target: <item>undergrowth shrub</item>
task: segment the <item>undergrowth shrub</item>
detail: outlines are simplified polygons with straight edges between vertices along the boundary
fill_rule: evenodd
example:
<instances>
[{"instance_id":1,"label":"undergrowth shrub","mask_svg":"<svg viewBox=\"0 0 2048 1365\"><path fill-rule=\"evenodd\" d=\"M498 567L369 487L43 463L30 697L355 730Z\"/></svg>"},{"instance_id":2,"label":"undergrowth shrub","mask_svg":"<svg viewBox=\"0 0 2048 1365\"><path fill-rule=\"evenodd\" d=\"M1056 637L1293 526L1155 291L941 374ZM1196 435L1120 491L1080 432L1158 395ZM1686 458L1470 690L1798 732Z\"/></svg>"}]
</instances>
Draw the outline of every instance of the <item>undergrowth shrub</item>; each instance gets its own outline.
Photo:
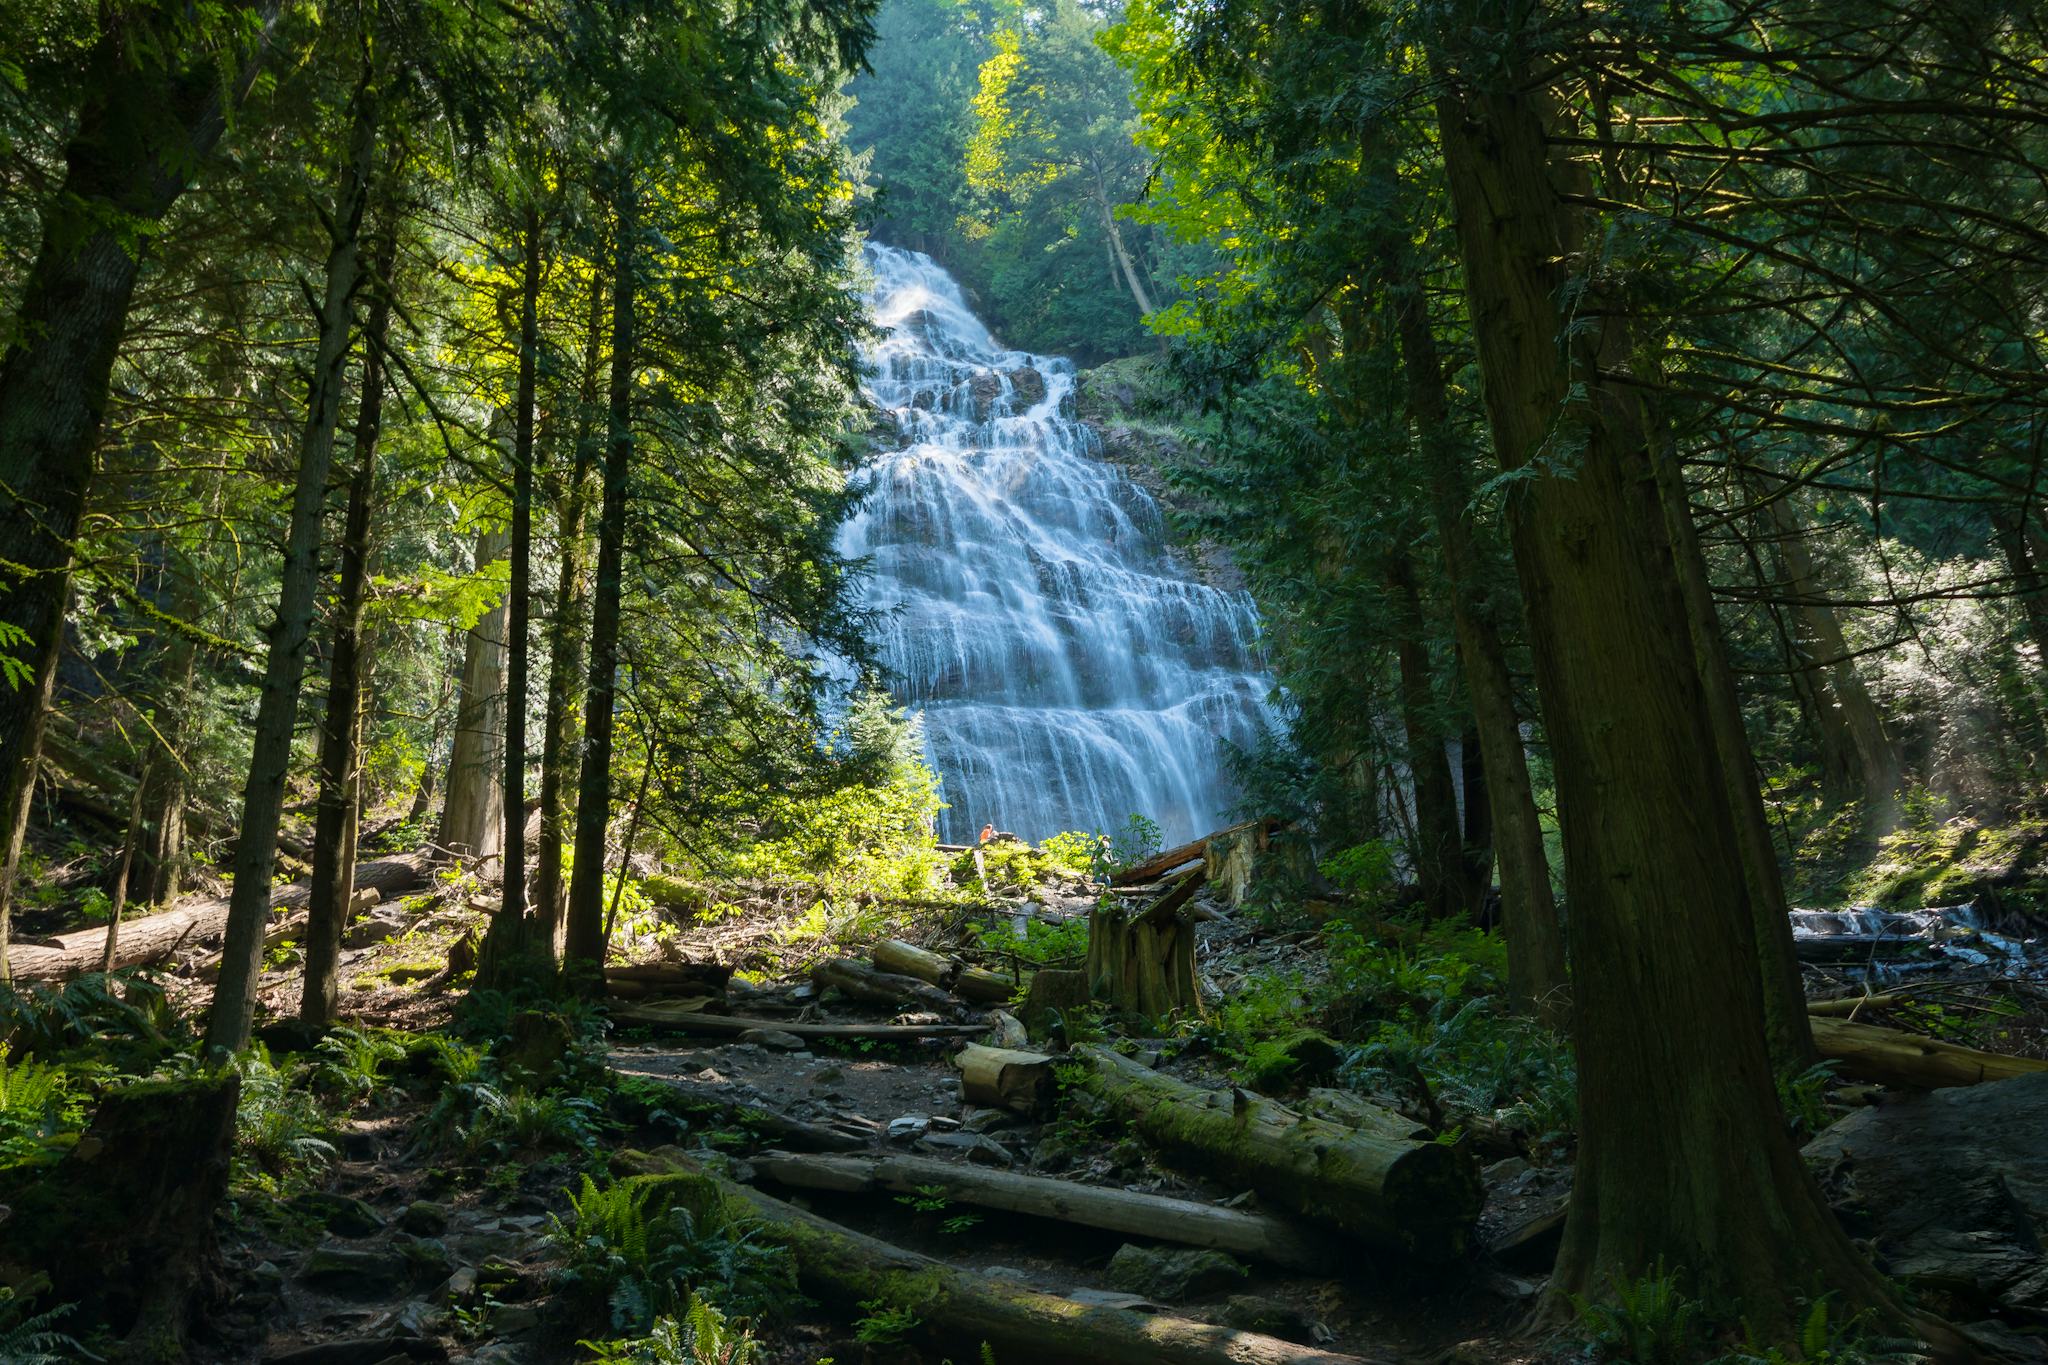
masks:
<instances>
[{"instance_id":1,"label":"undergrowth shrub","mask_svg":"<svg viewBox=\"0 0 2048 1365\"><path fill-rule=\"evenodd\" d=\"M578 1344L596 1353L589 1365L752 1365L759 1359L759 1346L747 1328L734 1328L713 1304L693 1294L681 1318L665 1316L656 1319L649 1334L642 1338L599 1343L585 1341Z\"/></svg>"},{"instance_id":2,"label":"undergrowth shrub","mask_svg":"<svg viewBox=\"0 0 2048 1365\"><path fill-rule=\"evenodd\" d=\"M736 1316L750 1318L797 1303L793 1265L785 1249L758 1241L752 1231L735 1232L680 1205L663 1201L670 1184L657 1178L631 1178L600 1187L587 1174L570 1197L572 1220L551 1219L550 1239L566 1259L559 1278L565 1292L608 1308L613 1329L647 1331L661 1318L685 1310L694 1297L705 1297Z\"/></svg>"},{"instance_id":3,"label":"undergrowth shrub","mask_svg":"<svg viewBox=\"0 0 2048 1365\"><path fill-rule=\"evenodd\" d=\"M278 1198L305 1186L336 1157L331 1120L314 1095L285 1070L272 1064L268 1050L258 1044L235 1063L242 1078L236 1117L235 1181Z\"/></svg>"},{"instance_id":4,"label":"undergrowth shrub","mask_svg":"<svg viewBox=\"0 0 2048 1365\"><path fill-rule=\"evenodd\" d=\"M55 1152L47 1140L60 1132L81 1127L86 1119L84 1097L74 1094L65 1067L28 1058L10 1061L8 1045L0 1041L0 1167L55 1158Z\"/></svg>"}]
</instances>

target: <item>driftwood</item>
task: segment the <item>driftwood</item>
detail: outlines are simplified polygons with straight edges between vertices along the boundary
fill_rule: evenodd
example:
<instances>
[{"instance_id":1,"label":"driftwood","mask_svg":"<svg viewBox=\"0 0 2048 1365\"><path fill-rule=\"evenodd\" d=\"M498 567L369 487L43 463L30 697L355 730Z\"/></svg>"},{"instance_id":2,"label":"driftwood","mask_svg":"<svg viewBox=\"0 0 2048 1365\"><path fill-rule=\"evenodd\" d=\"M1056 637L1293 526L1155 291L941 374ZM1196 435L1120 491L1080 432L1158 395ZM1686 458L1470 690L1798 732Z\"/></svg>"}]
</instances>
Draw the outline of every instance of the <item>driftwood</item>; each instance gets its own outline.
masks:
<instances>
[{"instance_id":1,"label":"driftwood","mask_svg":"<svg viewBox=\"0 0 2048 1365\"><path fill-rule=\"evenodd\" d=\"M893 938L876 944L870 954L873 965L882 972L911 977L948 991L972 1003L995 1004L1007 1002L1015 992L1016 985L1010 978L983 968L963 965L957 960Z\"/></svg>"},{"instance_id":2,"label":"driftwood","mask_svg":"<svg viewBox=\"0 0 2048 1365\"><path fill-rule=\"evenodd\" d=\"M969 1044L954 1059L961 1073L964 1098L971 1104L1001 1108L1022 1114L1036 1114L1049 1107L1054 1097L1053 1057L1031 1052Z\"/></svg>"},{"instance_id":3,"label":"driftwood","mask_svg":"<svg viewBox=\"0 0 2048 1365\"><path fill-rule=\"evenodd\" d=\"M1107 1188L922 1157L896 1155L819 1157L771 1153L750 1159L757 1174L785 1186L853 1193L883 1190L906 1193L935 1185L952 1201L1196 1247L1210 1248L1293 1269L1327 1274L1334 1263L1332 1243L1281 1218L1193 1201Z\"/></svg>"},{"instance_id":4,"label":"driftwood","mask_svg":"<svg viewBox=\"0 0 2048 1365\"><path fill-rule=\"evenodd\" d=\"M113 966L118 968L155 963L182 947L210 943L225 934L229 901L208 898L188 901L169 910L124 922ZM13 945L8 952L13 975L22 979L61 979L100 969L105 928L91 928L42 940L34 945ZM424 852L364 862L357 869L355 887L374 889L385 897L411 890L424 880L432 859ZM302 882L277 889L272 898L272 911L302 908L310 898L310 887Z\"/></svg>"},{"instance_id":5,"label":"driftwood","mask_svg":"<svg viewBox=\"0 0 2048 1365\"><path fill-rule=\"evenodd\" d=\"M1844 1075L1888 1085L1924 1089L1964 1086L2048 1071L2048 1061L1987 1052L1900 1031L1825 1017L1811 1017L1813 1036L1821 1057L1835 1063Z\"/></svg>"},{"instance_id":6,"label":"driftwood","mask_svg":"<svg viewBox=\"0 0 2048 1365\"><path fill-rule=\"evenodd\" d=\"M1118 1010L1150 1020L1163 1020L1176 1015L1199 1015L1202 1002L1195 967L1195 935L1192 921L1182 910L1205 881L1205 872L1198 868L1182 876L1166 893L1148 906L1134 910L1111 901L1100 904L1089 913L1086 971L1091 997Z\"/></svg>"},{"instance_id":7,"label":"driftwood","mask_svg":"<svg viewBox=\"0 0 2048 1365\"><path fill-rule=\"evenodd\" d=\"M1170 1316L1088 1305L1038 1292L999 1277L957 1267L857 1233L766 1194L697 1170L660 1178L680 1185L668 1192L673 1204L689 1204L701 1218L740 1225L764 1240L789 1248L802 1291L828 1304L849 1309L876 1300L909 1313L920 1322L919 1333L972 1352L985 1343L998 1359L1058 1361L1063 1365L1361 1365L1361 1359L1257 1334Z\"/></svg>"},{"instance_id":8,"label":"driftwood","mask_svg":"<svg viewBox=\"0 0 2048 1365\"><path fill-rule=\"evenodd\" d=\"M1210 1091L1179 1081L1097 1045L1084 1045L1074 1053L1092 1068L1089 1086L1146 1141L1172 1160L1252 1187L1277 1204L1373 1244L1437 1264L1455 1259L1464 1249L1484 1195L1471 1159L1446 1144L1398 1139L1299 1114L1241 1090Z\"/></svg>"},{"instance_id":9,"label":"driftwood","mask_svg":"<svg viewBox=\"0 0 2048 1365\"><path fill-rule=\"evenodd\" d=\"M825 1024L718 1014L668 1008L658 1003L612 1009L610 1018L620 1025L713 1036L735 1037L754 1030L776 1030L807 1040L867 1040L881 1042L908 1042L931 1038L968 1038L986 1031L979 1024L881 1024L865 1023Z\"/></svg>"},{"instance_id":10,"label":"driftwood","mask_svg":"<svg viewBox=\"0 0 2048 1365\"><path fill-rule=\"evenodd\" d=\"M849 998L872 1003L923 1008L951 1012L957 1003L948 992L916 978L883 971L869 963L849 958L830 958L813 966L811 977L820 989L835 988Z\"/></svg>"}]
</instances>

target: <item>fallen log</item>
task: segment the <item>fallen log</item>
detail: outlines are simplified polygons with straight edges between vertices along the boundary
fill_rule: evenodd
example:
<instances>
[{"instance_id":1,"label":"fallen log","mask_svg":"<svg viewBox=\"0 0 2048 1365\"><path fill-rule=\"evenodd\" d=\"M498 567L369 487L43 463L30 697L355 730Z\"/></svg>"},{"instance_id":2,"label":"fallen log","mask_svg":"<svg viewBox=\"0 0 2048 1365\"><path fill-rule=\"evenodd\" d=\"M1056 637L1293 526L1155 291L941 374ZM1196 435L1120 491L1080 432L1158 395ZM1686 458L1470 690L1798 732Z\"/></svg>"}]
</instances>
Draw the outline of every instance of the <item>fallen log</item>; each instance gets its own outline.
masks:
<instances>
[{"instance_id":1,"label":"fallen log","mask_svg":"<svg viewBox=\"0 0 2048 1365\"><path fill-rule=\"evenodd\" d=\"M965 1038L983 1033L986 1026L975 1024L880 1024L868 1023L822 1024L668 1009L657 1003L612 1009L610 1018L617 1024L704 1035L734 1037L753 1030L778 1030L806 1040L905 1042L934 1038Z\"/></svg>"},{"instance_id":2,"label":"fallen log","mask_svg":"<svg viewBox=\"0 0 2048 1365\"><path fill-rule=\"evenodd\" d=\"M847 997L872 1003L903 1006L908 1005L950 1012L957 1003L948 992L918 979L880 970L872 964L849 958L831 958L820 962L812 969L811 978L821 989L836 988Z\"/></svg>"},{"instance_id":3,"label":"fallen log","mask_svg":"<svg viewBox=\"0 0 2048 1365\"><path fill-rule=\"evenodd\" d=\"M1283 1219L1194 1201L1100 1187L917 1156L801 1156L770 1152L749 1161L757 1174L784 1186L852 1193L882 1190L907 1194L936 1185L949 1200L1189 1246L1209 1248L1296 1270L1327 1273L1336 1253L1330 1242Z\"/></svg>"},{"instance_id":4,"label":"fallen log","mask_svg":"<svg viewBox=\"0 0 2048 1365\"><path fill-rule=\"evenodd\" d=\"M814 1153L840 1153L862 1151L871 1146L869 1139L762 1108L703 1094L689 1080L621 1063L627 1059L616 1053L607 1060L611 1070L617 1074L661 1082L673 1089L674 1097L670 1107L676 1114L722 1127L736 1127L785 1148Z\"/></svg>"},{"instance_id":5,"label":"fallen log","mask_svg":"<svg viewBox=\"0 0 2048 1365\"><path fill-rule=\"evenodd\" d=\"M1429 1141L1434 1135L1429 1125L1410 1119L1394 1110L1373 1103L1352 1092L1323 1087L1313 1087L1298 1108L1304 1113L1362 1131L1372 1132L1396 1141Z\"/></svg>"},{"instance_id":6,"label":"fallen log","mask_svg":"<svg viewBox=\"0 0 2048 1365\"><path fill-rule=\"evenodd\" d=\"M164 911L123 922L114 963L116 969L158 962L183 946L211 942L225 933L229 901L204 897ZM37 945L13 945L8 952L13 975L23 979L61 979L100 969L105 928L92 928L55 936ZM357 868L356 888L373 888L386 897L413 888L423 881L432 859L424 852L365 862ZM303 908L310 898L310 887L302 882L277 889L272 898L272 911Z\"/></svg>"},{"instance_id":7,"label":"fallen log","mask_svg":"<svg viewBox=\"0 0 2048 1365\"><path fill-rule=\"evenodd\" d=\"M1908 1088L1933 1089L1970 1085L2048 1071L2048 1061L1987 1052L1910 1033L1809 1014L1815 1043L1822 1057L1835 1063L1843 1074L1859 1079Z\"/></svg>"},{"instance_id":8,"label":"fallen log","mask_svg":"<svg viewBox=\"0 0 2048 1365\"><path fill-rule=\"evenodd\" d=\"M1295 1113L1242 1090L1208 1091L1153 1070L1092 1043L1073 1053L1092 1068L1088 1087L1145 1140L1174 1161L1250 1186L1275 1203L1380 1247L1400 1251L1430 1263L1449 1262L1463 1253L1484 1195L1471 1159L1445 1144L1398 1139Z\"/></svg>"},{"instance_id":9,"label":"fallen log","mask_svg":"<svg viewBox=\"0 0 2048 1365\"><path fill-rule=\"evenodd\" d=\"M625 998L640 998L665 994L719 998L725 996L733 971L732 966L713 962L658 962L609 966L603 972L608 993Z\"/></svg>"},{"instance_id":10,"label":"fallen log","mask_svg":"<svg viewBox=\"0 0 2048 1365\"><path fill-rule=\"evenodd\" d=\"M1257 1334L1166 1315L1089 1305L1039 1292L999 1277L960 1268L855 1232L766 1194L694 1169L663 1177L671 1206L689 1206L701 1224L734 1226L790 1251L802 1291L823 1302L848 1309L878 1301L912 1316L920 1334L972 1351L985 1345L999 1359L1059 1361L1063 1365L1362 1365L1362 1359Z\"/></svg>"},{"instance_id":11,"label":"fallen log","mask_svg":"<svg viewBox=\"0 0 2048 1365\"><path fill-rule=\"evenodd\" d=\"M1048 1055L970 1043L954 1059L961 1073L963 1097L971 1104L1004 1109L1021 1114L1036 1114L1048 1108L1054 1097L1053 1059Z\"/></svg>"},{"instance_id":12,"label":"fallen log","mask_svg":"<svg viewBox=\"0 0 2048 1365\"><path fill-rule=\"evenodd\" d=\"M876 944L869 954L873 965L882 972L911 977L952 993L972 1003L983 1004L1006 1003L1018 987L1010 978L983 968L964 965L956 959L924 949L898 939L889 939Z\"/></svg>"}]
</instances>

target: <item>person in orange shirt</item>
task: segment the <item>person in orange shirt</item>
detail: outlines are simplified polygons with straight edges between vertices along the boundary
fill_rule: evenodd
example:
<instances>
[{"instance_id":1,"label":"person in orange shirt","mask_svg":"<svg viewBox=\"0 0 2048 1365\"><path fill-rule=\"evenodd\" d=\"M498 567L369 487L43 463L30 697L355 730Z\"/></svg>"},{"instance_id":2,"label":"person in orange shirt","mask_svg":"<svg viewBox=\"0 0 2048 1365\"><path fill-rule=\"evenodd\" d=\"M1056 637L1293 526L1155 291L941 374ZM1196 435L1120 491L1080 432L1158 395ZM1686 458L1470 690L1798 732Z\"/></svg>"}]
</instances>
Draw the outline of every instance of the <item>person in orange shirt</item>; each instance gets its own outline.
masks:
<instances>
[{"instance_id":1,"label":"person in orange shirt","mask_svg":"<svg viewBox=\"0 0 2048 1365\"><path fill-rule=\"evenodd\" d=\"M977 839L977 843L986 844L994 838L997 832L995 826L991 822L984 825Z\"/></svg>"}]
</instances>

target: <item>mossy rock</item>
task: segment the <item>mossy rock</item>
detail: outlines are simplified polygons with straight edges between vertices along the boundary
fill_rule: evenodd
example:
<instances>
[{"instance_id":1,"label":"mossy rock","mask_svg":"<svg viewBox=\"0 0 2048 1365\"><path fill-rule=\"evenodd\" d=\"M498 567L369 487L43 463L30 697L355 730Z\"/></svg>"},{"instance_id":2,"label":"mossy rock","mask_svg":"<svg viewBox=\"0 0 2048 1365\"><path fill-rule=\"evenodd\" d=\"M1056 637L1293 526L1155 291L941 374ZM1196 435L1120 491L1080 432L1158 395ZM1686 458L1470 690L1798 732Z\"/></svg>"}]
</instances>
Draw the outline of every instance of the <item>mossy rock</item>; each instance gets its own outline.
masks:
<instances>
[{"instance_id":1,"label":"mossy rock","mask_svg":"<svg viewBox=\"0 0 2048 1365\"><path fill-rule=\"evenodd\" d=\"M712 895L708 889L664 875L657 874L641 880L640 889L650 902L683 923L695 922L712 903Z\"/></svg>"},{"instance_id":2,"label":"mossy rock","mask_svg":"<svg viewBox=\"0 0 2048 1365\"><path fill-rule=\"evenodd\" d=\"M385 1220L363 1200L331 1192L315 1191L299 1195L289 1201L289 1207L313 1220L335 1235L350 1238L368 1237L384 1229Z\"/></svg>"}]
</instances>

